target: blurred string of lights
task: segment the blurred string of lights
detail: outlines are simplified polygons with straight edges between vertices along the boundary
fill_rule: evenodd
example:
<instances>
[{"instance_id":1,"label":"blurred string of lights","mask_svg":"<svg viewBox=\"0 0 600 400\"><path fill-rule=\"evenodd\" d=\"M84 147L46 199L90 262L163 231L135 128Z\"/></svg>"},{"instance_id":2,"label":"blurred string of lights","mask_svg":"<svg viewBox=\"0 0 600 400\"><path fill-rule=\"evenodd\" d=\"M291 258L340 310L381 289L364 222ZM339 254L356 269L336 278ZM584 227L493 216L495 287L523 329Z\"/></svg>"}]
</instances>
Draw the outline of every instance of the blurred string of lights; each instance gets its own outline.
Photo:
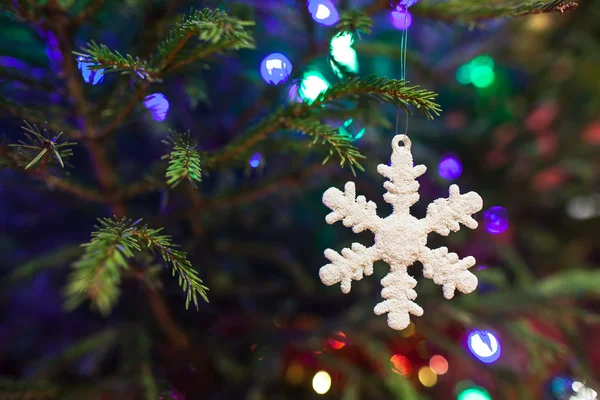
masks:
<instances>
[{"instance_id":1,"label":"blurred string of lights","mask_svg":"<svg viewBox=\"0 0 600 400\"><path fill-rule=\"evenodd\" d=\"M164 94L160 93L155 93L145 97L144 105L151 113L154 120L159 121L164 121L168 113L169 109L169 103Z\"/></svg>"},{"instance_id":2,"label":"blurred string of lights","mask_svg":"<svg viewBox=\"0 0 600 400\"><path fill-rule=\"evenodd\" d=\"M484 216L484 226L488 233L493 234L500 234L504 232L508 229L509 225L508 211L506 208L499 206L494 206L485 211Z\"/></svg>"},{"instance_id":3,"label":"blurred string of lights","mask_svg":"<svg viewBox=\"0 0 600 400\"><path fill-rule=\"evenodd\" d=\"M335 25L339 20L339 14L335 6L331 0L307 0L307 4L308 10L312 17L314 21L322 25L328 26Z\"/></svg>"},{"instance_id":4,"label":"blurred string of lights","mask_svg":"<svg viewBox=\"0 0 600 400\"><path fill-rule=\"evenodd\" d=\"M495 64L493 59L487 55L482 55L475 58L474 59L458 68L456 72L456 78L459 83L465 85L474 84L472 85L478 88L486 88L492 85L495 80L495 75L494 68Z\"/></svg>"},{"instance_id":5,"label":"blurred string of lights","mask_svg":"<svg viewBox=\"0 0 600 400\"><path fill-rule=\"evenodd\" d=\"M494 363L500 358L501 352L501 345L499 340L492 332L484 330L473 330L470 334L467 340L468 347L473 355L482 362L488 364Z\"/></svg>"}]
</instances>

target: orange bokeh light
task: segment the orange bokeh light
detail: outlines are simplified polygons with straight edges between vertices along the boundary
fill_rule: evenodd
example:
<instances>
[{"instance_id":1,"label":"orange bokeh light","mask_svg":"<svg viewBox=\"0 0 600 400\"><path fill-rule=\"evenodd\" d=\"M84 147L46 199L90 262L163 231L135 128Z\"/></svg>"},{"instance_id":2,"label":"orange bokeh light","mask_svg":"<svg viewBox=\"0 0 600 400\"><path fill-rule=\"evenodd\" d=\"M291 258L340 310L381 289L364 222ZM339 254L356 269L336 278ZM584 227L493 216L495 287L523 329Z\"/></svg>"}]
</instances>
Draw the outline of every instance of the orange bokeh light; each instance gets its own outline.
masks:
<instances>
[{"instance_id":1,"label":"orange bokeh light","mask_svg":"<svg viewBox=\"0 0 600 400\"><path fill-rule=\"evenodd\" d=\"M412 368L412 364L408 358L399 354L395 354L390 360L393 365L392 370L396 373L403 376L407 376L411 374Z\"/></svg>"},{"instance_id":2,"label":"orange bokeh light","mask_svg":"<svg viewBox=\"0 0 600 400\"><path fill-rule=\"evenodd\" d=\"M345 340L345 335L343 332L339 331L340 332L336 332L334 336L329 338L328 339L328 343L332 348L337 350L342 348L346 345Z\"/></svg>"},{"instance_id":3,"label":"orange bokeh light","mask_svg":"<svg viewBox=\"0 0 600 400\"><path fill-rule=\"evenodd\" d=\"M438 375L442 375L446 373L447 372L449 367L448 362L443 356L439 355L435 355L430 359L429 364L430 367L433 372Z\"/></svg>"}]
</instances>

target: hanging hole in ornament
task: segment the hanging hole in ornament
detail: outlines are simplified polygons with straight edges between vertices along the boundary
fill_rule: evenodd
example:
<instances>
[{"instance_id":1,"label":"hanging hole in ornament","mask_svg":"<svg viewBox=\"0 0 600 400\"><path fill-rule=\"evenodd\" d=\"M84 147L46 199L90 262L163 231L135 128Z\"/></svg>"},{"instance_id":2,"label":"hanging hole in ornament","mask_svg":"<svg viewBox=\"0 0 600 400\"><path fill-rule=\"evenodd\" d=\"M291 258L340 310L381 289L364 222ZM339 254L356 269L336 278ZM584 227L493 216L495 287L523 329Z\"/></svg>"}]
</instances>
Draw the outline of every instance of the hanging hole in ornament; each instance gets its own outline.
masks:
<instances>
[{"instance_id":1,"label":"hanging hole in ornament","mask_svg":"<svg viewBox=\"0 0 600 400\"><path fill-rule=\"evenodd\" d=\"M410 150L411 146L411 142L407 135L398 135L396 136L395 136L392 142L393 147L395 148L399 148L403 147L407 149L408 150ZM401 147L400 143L404 144Z\"/></svg>"}]
</instances>

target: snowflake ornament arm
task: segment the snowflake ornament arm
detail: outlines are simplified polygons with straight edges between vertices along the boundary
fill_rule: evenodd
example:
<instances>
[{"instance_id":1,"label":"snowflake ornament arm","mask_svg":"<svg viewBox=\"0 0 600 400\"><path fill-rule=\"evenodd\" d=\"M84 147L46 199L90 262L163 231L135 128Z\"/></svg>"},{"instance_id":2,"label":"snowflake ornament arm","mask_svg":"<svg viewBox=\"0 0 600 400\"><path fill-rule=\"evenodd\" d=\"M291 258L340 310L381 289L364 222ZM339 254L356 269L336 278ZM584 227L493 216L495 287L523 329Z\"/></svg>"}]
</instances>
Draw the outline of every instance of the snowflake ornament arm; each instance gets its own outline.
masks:
<instances>
[{"instance_id":1,"label":"snowflake ornament arm","mask_svg":"<svg viewBox=\"0 0 600 400\"><path fill-rule=\"evenodd\" d=\"M427 235L433 231L445 236L460 229L460 223L472 229L477 228L477 223L470 215L482 209L482 199L476 192L460 194L458 186L451 185L449 198L436 200L428 206L427 216L420 220L410 215L410 207L419 200L419 183L415 180L427 171L424 165L413 166L410 139L404 135L396 135L392 141L393 152L390 165L378 165L378 172L388 179L384 184L386 191L383 199L393 206L393 214L383 219L377 216L375 203L366 201L364 196L355 197L355 184L349 181L345 186L345 192L332 188L328 189L323 196L323 203L333 211L326 218L327 223L332 224L341 220L346 227L352 227L355 234L369 229L375 236L375 245L369 248L354 242L350 249L343 249L340 254L330 249L325 250L325 255L331 262L320 269L320 277L324 284L331 285L341 282L342 293L350 292L352 280L359 280L373 273L373 263L381 259L390 265L390 273L381 281L383 288L381 295L385 299L375 307L374 311L377 316L388 312L388 325L397 331L406 328L410 322L409 313L420 317L424 310L413 301L418 297L414 288L418 282L406 271L415 261L421 261L424 266L424 276L443 286L444 296L448 299L452 298L456 289L464 293L471 293L477 287L477 277L467 270L476 263L473 257L459 258L457 254L448 252L448 248L431 249L427 247Z\"/></svg>"}]
</instances>

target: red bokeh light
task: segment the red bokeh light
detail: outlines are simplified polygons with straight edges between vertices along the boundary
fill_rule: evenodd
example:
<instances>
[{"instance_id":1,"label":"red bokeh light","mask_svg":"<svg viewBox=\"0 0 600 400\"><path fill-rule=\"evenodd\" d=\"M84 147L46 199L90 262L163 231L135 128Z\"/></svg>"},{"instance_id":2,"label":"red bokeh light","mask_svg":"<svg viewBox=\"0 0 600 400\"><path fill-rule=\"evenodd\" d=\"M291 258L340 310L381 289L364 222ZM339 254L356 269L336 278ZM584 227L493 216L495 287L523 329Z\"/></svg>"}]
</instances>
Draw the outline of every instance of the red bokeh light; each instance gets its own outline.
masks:
<instances>
[{"instance_id":1,"label":"red bokeh light","mask_svg":"<svg viewBox=\"0 0 600 400\"><path fill-rule=\"evenodd\" d=\"M412 370L412 364L408 358L399 354L395 354L390 360L393 365L392 370L396 373L403 376L407 376L411 374Z\"/></svg>"},{"instance_id":2,"label":"red bokeh light","mask_svg":"<svg viewBox=\"0 0 600 400\"><path fill-rule=\"evenodd\" d=\"M340 331L341 332L336 332L334 336L331 337L327 339L329 346L330 346L334 349L338 350L342 348L346 345L345 340L345 335L344 333Z\"/></svg>"},{"instance_id":3,"label":"red bokeh light","mask_svg":"<svg viewBox=\"0 0 600 400\"><path fill-rule=\"evenodd\" d=\"M446 373L447 372L449 367L448 362L443 356L439 355L435 355L430 359L429 364L430 368L438 375L442 375Z\"/></svg>"}]
</instances>

